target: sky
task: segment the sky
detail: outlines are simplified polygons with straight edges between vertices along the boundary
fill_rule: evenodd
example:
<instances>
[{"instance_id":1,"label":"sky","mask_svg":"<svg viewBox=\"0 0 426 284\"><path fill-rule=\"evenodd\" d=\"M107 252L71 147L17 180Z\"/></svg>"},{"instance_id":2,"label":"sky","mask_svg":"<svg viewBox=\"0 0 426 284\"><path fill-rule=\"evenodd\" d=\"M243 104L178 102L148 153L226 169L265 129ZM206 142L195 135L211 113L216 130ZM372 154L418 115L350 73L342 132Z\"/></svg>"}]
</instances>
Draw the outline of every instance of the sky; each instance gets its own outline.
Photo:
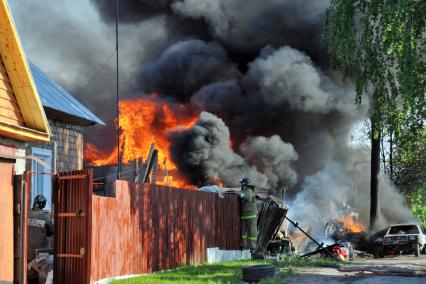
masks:
<instances>
[{"instance_id":1,"label":"sky","mask_svg":"<svg viewBox=\"0 0 426 284\"><path fill-rule=\"evenodd\" d=\"M97 11L91 2L87 0L9 0L8 2L23 46L28 58L59 84L109 125L113 125L113 118L110 114L115 112L116 81L115 68L115 27L102 22ZM163 20L159 17L154 19L137 24L120 26L120 89L121 97L134 96L131 86L131 79L133 75L152 55L161 51L157 46L165 46L167 38ZM107 130L108 127L92 126L86 130L85 140L91 142L96 141L98 145L110 147L114 142L113 132ZM104 136L100 142L99 135Z\"/></svg>"}]
</instances>

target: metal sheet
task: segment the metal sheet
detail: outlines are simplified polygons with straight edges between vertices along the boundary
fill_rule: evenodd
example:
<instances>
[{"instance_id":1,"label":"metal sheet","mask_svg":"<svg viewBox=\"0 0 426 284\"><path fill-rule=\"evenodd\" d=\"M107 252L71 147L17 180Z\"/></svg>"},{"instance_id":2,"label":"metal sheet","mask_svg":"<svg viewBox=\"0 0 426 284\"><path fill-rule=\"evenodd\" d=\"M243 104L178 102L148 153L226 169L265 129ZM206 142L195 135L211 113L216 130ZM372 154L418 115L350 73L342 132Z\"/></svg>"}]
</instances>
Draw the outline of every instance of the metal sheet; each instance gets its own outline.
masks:
<instances>
[{"instance_id":1,"label":"metal sheet","mask_svg":"<svg viewBox=\"0 0 426 284\"><path fill-rule=\"evenodd\" d=\"M93 178L91 169L84 171L74 171L66 173L61 173L55 180L53 193L54 199L55 235L54 260L54 283L77 283L88 284L90 280L92 221L91 215L92 205Z\"/></svg>"},{"instance_id":2,"label":"metal sheet","mask_svg":"<svg viewBox=\"0 0 426 284\"><path fill-rule=\"evenodd\" d=\"M31 62L29 62L29 66L38 92L44 107L53 109L88 121L92 124L96 124L105 125L105 123L101 120L77 100L54 81L50 78L42 71L35 65Z\"/></svg>"},{"instance_id":3,"label":"metal sheet","mask_svg":"<svg viewBox=\"0 0 426 284\"><path fill-rule=\"evenodd\" d=\"M14 207L13 196L13 161L6 161L0 158L0 172L1 176L0 181L0 218L1 222L0 229L0 280L7 282L12 282L14 277L14 244L13 240L14 234L13 205Z\"/></svg>"}]
</instances>

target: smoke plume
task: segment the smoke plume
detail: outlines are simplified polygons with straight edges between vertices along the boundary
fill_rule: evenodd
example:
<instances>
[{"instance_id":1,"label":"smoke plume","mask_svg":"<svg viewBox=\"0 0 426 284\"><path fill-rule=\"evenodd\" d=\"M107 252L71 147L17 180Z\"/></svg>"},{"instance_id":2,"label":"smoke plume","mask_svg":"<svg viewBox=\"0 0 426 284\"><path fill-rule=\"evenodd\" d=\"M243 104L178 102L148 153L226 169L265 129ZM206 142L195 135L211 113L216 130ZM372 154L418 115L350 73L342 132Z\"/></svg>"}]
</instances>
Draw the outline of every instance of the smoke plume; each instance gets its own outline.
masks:
<instances>
[{"instance_id":1,"label":"smoke plume","mask_svg":"<svg viewBox=\"0 0 426 284\"><path fill-rule=\"evenodd\" d=\"M364 230L368 229L370 207L369 166L369 159L366 151L354 150L352 153L348 150L348 157L342 161L334 161L330 163L322 170L311 176L305 178L300 190L294 198L290 199L290 206L289 217L295 220L301 220L300 225L310 232L317 240L327 241L324 228L327 223L330 224L337 220L343 216L350 216L364 224ZM384 228L390 224L410 222L416 222L415 218L406 205L404 200L395 187L391 183L385 175L380 176L379 190L380 194L379 201L379 218L377 222L377 228ZM306 247L300 247L297 249L303 251Z\"/></svg>"}]
</instances>

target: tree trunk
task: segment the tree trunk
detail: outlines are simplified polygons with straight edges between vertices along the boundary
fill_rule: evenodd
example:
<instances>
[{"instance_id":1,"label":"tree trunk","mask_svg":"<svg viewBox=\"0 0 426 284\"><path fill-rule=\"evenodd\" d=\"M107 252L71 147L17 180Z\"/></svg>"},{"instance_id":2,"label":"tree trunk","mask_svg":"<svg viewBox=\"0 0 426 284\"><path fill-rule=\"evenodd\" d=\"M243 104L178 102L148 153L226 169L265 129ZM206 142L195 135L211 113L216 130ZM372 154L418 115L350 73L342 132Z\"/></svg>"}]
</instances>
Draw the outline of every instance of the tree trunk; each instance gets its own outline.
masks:
<instances>
[{"instance_id":1,"label":"tree trunk","mask_svg":"<svg viewBox=\"0 0 426 284\"><path fill-rule=\"evenodd\" d=\"M394 174L393 157L393 147L394 143L393 131L390 131L390 137L389 146L390 150L389 159L390 177L393 182L395 182L394 179Z\"/></svg>"},{"instance_id":2,"label":"tree trunk","mask_svg":"<svg viewBox=\"0 0 426 284\"><path fill-rule=\"evenodd\" d=\"M370 233L374 232L379 211L379 181L378 176L379 178L380 160L380 131L378 131L377 126L373 118L371 120L371 165L370 194L371 201L370 208Z\"/></svg>"}]
</instances>

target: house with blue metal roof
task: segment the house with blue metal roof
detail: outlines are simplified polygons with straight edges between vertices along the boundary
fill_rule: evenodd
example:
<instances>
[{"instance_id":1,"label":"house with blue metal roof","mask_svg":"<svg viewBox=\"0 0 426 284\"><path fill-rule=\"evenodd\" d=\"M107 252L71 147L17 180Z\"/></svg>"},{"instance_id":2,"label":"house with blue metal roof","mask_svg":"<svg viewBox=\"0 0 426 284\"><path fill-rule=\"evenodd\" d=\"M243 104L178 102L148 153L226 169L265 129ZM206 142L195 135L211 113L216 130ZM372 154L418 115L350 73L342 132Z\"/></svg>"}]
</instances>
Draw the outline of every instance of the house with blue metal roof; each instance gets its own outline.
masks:
<instances>
[{"instance_id":1,"label":"house with blue metal roof","mask_svg":"<svg viewBox=\"0 0 426 284\"><path fill-rule=\"evenodd\" d=\"M94 114L75 98L47 75L32 62L28 62L33 79L39 96L47 118L50 130L50 142L45 143L37 142L27 143L26 152L26 156L33 156L44 162L44 165L33 160L28 160L26 166L27 170L38 172L48 172L55 173L83 169L84 129L93 125L105 125L103 121ZM45 209L49 210L51 202L51 178L47 175L32 175L32 200L39 194L43 194L48 200L47 205Z\"/></svg>"},{"instance_id":2,"label":"house with blue metal roof","mask_svg":"<svg viewBox=\"0 0 426 284\"><path fill-rule=\"evenodd\" d=\"M46 113L50 113L50 119L54 116L63 117L69 116L66 121L74 120L76 124L80 124L86 126L96 124L105 125L103 121L101 120L70 94L54 81L50 78L33 63L29 62L30 69L38 92L41 99L41 101Z\"/></svg>"}]
</instances>

